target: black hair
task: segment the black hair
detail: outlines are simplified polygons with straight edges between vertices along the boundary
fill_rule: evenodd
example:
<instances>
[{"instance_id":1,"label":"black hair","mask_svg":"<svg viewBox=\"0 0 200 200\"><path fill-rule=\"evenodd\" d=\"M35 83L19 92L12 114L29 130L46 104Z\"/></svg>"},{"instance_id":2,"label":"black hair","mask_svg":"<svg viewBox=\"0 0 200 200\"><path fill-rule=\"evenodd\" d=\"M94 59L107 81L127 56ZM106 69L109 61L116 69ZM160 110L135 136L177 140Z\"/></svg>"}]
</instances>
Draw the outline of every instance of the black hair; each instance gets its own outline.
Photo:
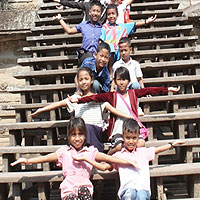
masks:
<instances>
[{"instance_id":1,"label":"black hair","mask_svg":"<svg viewBox=\"0 0 200 200\"><path fill-rule=\"evenodd\" d=\"M107 49L109 52L110 54L111 49L110 51L110 46L106 43L102 41L100 41L102 42L98 44L97 49L97 54L99 52L103 49Z\"/></svg>"},{"instance_id":2,"label":"black hair","mask_svg":"<svg viewBox=\"0 0 200 200\"><path fill-rule=\"evenodd\" d=\"M119 41L119 45L125 43L127 43L130 48L131 46L131 40L127 37L122 37Z\"/></svg>"},{"instance_id":3,"label":"black hair","mask_svg":"<svg viewBox=\"0 0 200 200\"><path fill-rule=\"evenodd\" d=\"M69 120L71 121L68 122L67 129L67 134L68 140L69 140L71 133L76 129L77 129L84 134L85 138L87 137L87 131L86 126L84 120L80 117L75 117Z\"/></svg>"},{"instance_id":4,"label":"black hair","mask_svg":"<svg viewBox=\"0 0 200 200\"><path fill-rule=\"evenodd\" d=\"M106 17L107 15L107 11L110 9L115 9L115 10L118 16L118 10L117 5L113 4L109 4L106 9Z\"/></svg>"},{"instance_id":5,"label":"black hair","mask_svg":"<svg viewBox=\"0 0 200 200\"><path fill-rule=\"evenodd\" d=\"M95 5L95 6L99 6L101 9L101 13L102 11L102 3L101 5L100 1L96 0L92 0L90 3L89 10Z\"/></svg>"},{"instance_id":6,"label":"black hair","mask_svg":"<svg viewBox=\"0 0 200 200\"><path fill-rule=\"evenodd\" d=\"M83 71L89 72L88 73L91 78L91 80L94 80L94 75L92 70L88 67L85 67L83 64L83 66L79 68L76 74L77 75L77 79L79 78L79 74L82 70ZM90 91L93 92L94 92L93 84L91 84ZM79 89L81 90L80 87Z\"/></svg>"},{"instance_id":7,"label":"black hair","mask_svg":"<svg viewBox=\"0 0 200 200\"><path fill-rule=\"evenodd\" d=\"M123 125L122 130L124 134L125 130L126 132L131 133L138 133L139 135L139 126L137 121L133 119L125 119L123 123Z\"/></svg>"},{"instance_id":8,"label":"black hair","mask_svg":"<svg viewBox=\"0 0 200 200\"><path fill-rule=\"evenodd\" d=\"M130 75L128 69L125 67L120 67L116 69L114 73L114 79L115 81L118 75L121 79L128 80L130 83Z\"/></svg>"}]
</instances>

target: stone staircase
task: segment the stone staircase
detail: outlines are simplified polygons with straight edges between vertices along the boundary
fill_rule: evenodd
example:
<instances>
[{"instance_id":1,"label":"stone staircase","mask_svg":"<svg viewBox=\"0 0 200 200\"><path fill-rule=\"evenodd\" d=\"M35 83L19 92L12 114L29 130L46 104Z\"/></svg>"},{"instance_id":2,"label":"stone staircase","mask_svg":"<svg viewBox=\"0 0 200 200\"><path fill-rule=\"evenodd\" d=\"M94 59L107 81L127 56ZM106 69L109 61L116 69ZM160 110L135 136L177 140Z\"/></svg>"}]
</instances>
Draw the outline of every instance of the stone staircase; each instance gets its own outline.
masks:
<instances>
[{"instance_id":1,"label":"stone staircase","mask_svg":"<svg viewBox=\"0 0 200 200\"><path fill-rule=\"evenodd\" d=\"M150 132L148 139L150 141L173 139L200 137L200 127L199 120L200 112L199 107L200 103L199 100L200 94L196 85L200 80L200 59L199 57L200 47L196 45L197 36L191 34L193 27L188 21L182 10L178 9L179 4L175 1L155 0L136 0L131 6L130 18L135 21L148 18L147 17L157 14L157 18L155 22L142 28L138 28L131 38L132 46L134 50L132 58L140 62L144 77L144 81L145 87L154 86L181 86L181 91L177 94L172 94L141 98L140 103L146 115L140 118L148 128ZM67 8L63 10L55 9L58 4L50 1L45 1L38 12L38 19L35 23L35 28L32 29L32 34L26 38L31 45L22 49L27 53L27 58L18 58L18 64L25 66L29 66L30 72L14 74L14 77L18 79L26 79L26 87L8 88L9 93L21 93L21 105L7 105L2 108L5 110L15 110L17 123L13 124L0 124L0 129L9 130L10 136L10 145L14 146L23 144L27 146L38 145L59 145L66 142L66 123L70 117L65 108L61 108L44 113L33 119L29 116L35 109L63 99L69 94L73 94L75 90L74 79L77 69L77 60L75 50L81 46L81 34L71 35L64 33L63 29L58 22L52 20L52 16L61 13L65 20L72 26L81 22L82 18L82 14L80 10ZM171 159L170 163L174 163L184 161L180 150L178 150L171 155L176 155L176 159ZM169 159L165 156L159 156L152 164L166 163ZM177 195L170 191L169 181L164 181L161 186L169 188L167 194L172 198ZM194 159L199 160L199 148L195 148ZM163 199L156 196L156 192L153 192L152 198ZM105 189L109 198L114 199L113 195L109 196L109 190ZM186 190L184 198L190 197ZM97 194L94 199L102 199ZM107 194L103 192L104 200ZM176 178L175 182L181 180Z\"/></svg>"}]
</instances>

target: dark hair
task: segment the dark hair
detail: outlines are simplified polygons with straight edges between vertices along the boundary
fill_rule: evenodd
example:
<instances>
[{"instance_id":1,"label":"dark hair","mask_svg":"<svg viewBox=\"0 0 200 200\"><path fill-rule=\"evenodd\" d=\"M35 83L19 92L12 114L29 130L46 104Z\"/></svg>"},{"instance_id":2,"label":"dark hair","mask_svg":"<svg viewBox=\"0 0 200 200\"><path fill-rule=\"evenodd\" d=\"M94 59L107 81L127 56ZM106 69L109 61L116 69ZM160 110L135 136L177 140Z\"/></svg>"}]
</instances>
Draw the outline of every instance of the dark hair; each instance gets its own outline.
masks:
<instances>
[{"instance_id":1,"label":"dark hair","mask_svg":"<svg viewBox=\"0 0 200 200\"><path fill-rule=\"evenodd\" d=\"M106 12L106 17L107 15L107 11L110 9L115 9L115 10L118 16L118 10L117 5L113 4L109 4L107 7Z\"/></svg>"},{"instance_id":2,"label":"dark hair","mask_svg":"<svg viewBox=\"0 0 200 200\"><path fill-rule=\"evenodd\" d=\"M111 49L110 51L110 46L106 43L102 41L100 41L102 42L98 44L97 49L97 54L99 52L103 49L107 49L109 52L110 54Z\"/></svg>"},{"instance_id":3,"label":"dark hair","mask_svg":"<svg viewBox=\"0 0 200 200\"><path fill-rule=\"evenodd\" d=\"M130 83L130 75L128 69L125 67L120 67L116 69L114 73L114 79L115 81L118 75L121 79L125 79L129 81Z\"/></svg>"},{"instance_id":4,"label":"dark hair","mask_svg":"<svg viewBox=\"0 0 200 200\"><path fill-rule=\"evenodd\" d=\"M99 6L101 9L101 13L102 11L102 3L101 5L100 1L96 0L94 0L90 2L89 11L95 4L95 6Z\"/></svg>"},{"instance_id":5,"label":"dark hair","mask_svg":"<svg viewBox=\"0 0 200 200\"><path fill-rule=\"evenodd\" d=\"M131 40L127 37L122 37L119 41L119 45L125 43L126 43L130 46L128 47L131 47Z\"/></svg>"},{"instance_id":6,"label":"dark hair","mask_svg":"<svg viewBox=\"0 0 200 200\"><path fill-rule=\"evenodd\" d=\"M123 125L122 130L124 134L125 130L126 132L131 133L139 133L139 126L137 121L133 119L125 119L123 123Z\"/></svg>"},{"instance_id":7,"label":"dark hair","mask_svg":"<svg viewBox=\"0 0 200 200\"><path fill-rule=\"evenodd\" d=\"M67 134L68 140L72 132L76 129L77 129L84 134L85 137L87 137L87 131L86 126L84 120L80 117L76 117L71 119L70 120L68 123L67 130Z\"/></svg>"}]
</instances>

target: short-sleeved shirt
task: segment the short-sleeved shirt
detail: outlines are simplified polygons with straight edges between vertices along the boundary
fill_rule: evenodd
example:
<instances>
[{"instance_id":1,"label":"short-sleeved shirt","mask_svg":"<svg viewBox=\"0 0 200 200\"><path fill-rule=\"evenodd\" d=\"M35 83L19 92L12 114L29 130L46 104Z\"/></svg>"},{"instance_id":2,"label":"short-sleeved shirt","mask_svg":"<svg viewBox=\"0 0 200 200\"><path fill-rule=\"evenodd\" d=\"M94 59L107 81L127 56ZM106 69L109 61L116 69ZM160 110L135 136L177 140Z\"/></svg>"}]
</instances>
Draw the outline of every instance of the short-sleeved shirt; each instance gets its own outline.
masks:
<instances>
[{"instance_id":1,"label":"short-sleeved shirt","mask_svg":"<svg viewBox=\"0 0 200 200\"><path fill-rule=\"evenodd\" d=\"M102 26L100 22L99 22L94 25L93 25L91 21L84 21L79 24L75 26L78 32L82 33L82 48L93 53L95 53L98 45L100 34L101 36L101 30Z\"/></svg>"},{"instance_id":2,"label":"short-sleeved shirt","mask_svg":"<svg viewBox=\"0 0 200 200\"><path fill-rule=\"evenodd\" d=\"M130 58L129 62L125 63L123 60L123 59L118 60L120 61L116 61L113 65L112 70L113 68L113 75L115 71L115 70L120 67L126 67L128 69L130 76L130 78L131 80L129 85L133 83L134 82L138 82L137 78L142 77L143 77L142 70L141 72L140 64L135 60L133 60L130 56Z\"/></svg>"},{"instance_id":3,"label":"short-sleeved shirt","mask_svg":"<svg viewBox=\"0 0 200 200\"><path fill-rule=\"evenodd\" d=\"M83 147L83 149L77 152L72 146L69 147L66 146L59 148L56 152L58 159L57 165L61 167L63 172L64 178L63 182L60 185L61 192L61 196L62 200L63 200L71 193L78 193L78 188L81 186L86 186L89 190L92 196L93 192L93 186L90 180L91 173L92 169L92 165L84 161L79 161L81 162L75 161L74 162L73 157L77 157L82 156L86 157L90 160L95 161L96 154L98 153L98 150L92 146L88 147Z\"/></svg>"},{"instance_id":4,"label":"short-sleeved shirt","mask_svg":"<svg viewBox=\"0 0 200 200\"><path fill-rule=\"evenodd\" d=\"M121 196L121 193L128 188L136 189L137 191L142 190L146 190L150 192L148 193L151 193L150 186L150 178L149 165L149 161L155 159L155 147L145 148L147 147L142 147L140 148L136 148L134 151L130 152L126 149L124 148L120 151L113 154L114 157L121 158L127 160L134 160L138 163L139 169L137 169L131 166L126 166L118 164L113 166L119 171L120 181L120 188L117 195Z\"/></svg>"},{"instance_id":5,"label":"short-sleeved shirt","mask_svg":"<svg viewBox=\"0 0 200 200\"><path fill-rule=\"evenodd\" d=\"M69 113L73 113L71 112L75 111L75 116L78 117L82 117L86 124L89 124L98 126L102 128L103 126L102 112L103 112L105 108L108 103L108 102L101 103L97 103L93 101L92 101L88 103L80 103L82 104L75 103L71 103L67 97L65 100L65 101L67 105L67 109ZM81 98L82 97L76 94L75 94L71 97Z\"/></svg>"},{"instance_id":6,"label":"short-sleeved shirt","mask_svg":"<svg viewBox=\"0 0 200 200\"><path fill-rule=\"evenodd\" d=\"M101 85L104 92L109 92L110 90L110 76L109 71L107 67L108 66L104 66L102 70L99 72L97 72L96 67L96 59L93 57L88 57L90 58L85 58L81 65L81 67L86 67L90 68L93 72L94 78L96 80L98 80Z\"/></svg>"},{"instance_id":7,"label":"short-sleeved shirt","mask_svg":"<svg viewBox=\"0 0 200 200\"><path fill-rule=\"evenodd\" d=\"M128 37L128 35L133 33L135 30L135 24L134 22L130 23L126 23L120 24L112 25L108 22L109 23L106 23L102 26L100 39L108 44L110 44L109 45L111 49L111 53L113 53L119 49L118 45L119 41L122 37Z\"/></svg>"}]
</instances>

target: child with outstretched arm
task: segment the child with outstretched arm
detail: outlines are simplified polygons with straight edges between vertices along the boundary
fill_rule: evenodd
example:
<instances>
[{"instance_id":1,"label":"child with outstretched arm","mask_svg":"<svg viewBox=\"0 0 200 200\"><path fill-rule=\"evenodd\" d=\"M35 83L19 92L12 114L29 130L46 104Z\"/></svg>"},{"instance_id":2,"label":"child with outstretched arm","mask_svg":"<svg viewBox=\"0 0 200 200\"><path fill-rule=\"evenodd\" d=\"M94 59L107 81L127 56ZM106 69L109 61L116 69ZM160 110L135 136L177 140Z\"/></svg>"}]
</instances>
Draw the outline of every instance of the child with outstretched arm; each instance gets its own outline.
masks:
<instances>
[{"instance_id":1,"label":"child with outstretched arm","mask_svg":"<svg viewBox=\"0 0 200 200\"><path fill-rule=\"evenodd\" d=\"M93 166L85 161L75 162L74 157L84 157L88 159L88 160L97 161L97 162L102 161L110 163L119 163L123 165L130 165L135 166L135 162L132 160L125 160L116 158L99 152L96 148L92 146L88 147L86 144L86 127L84 122L82 118L74 118L69 121L67 129L67 134L70 146L64 146L58 149L55 153L51 153L47 155L28 159L24 158L20 158L16 161L10 164L14 166L20 163L24 163L28 165L36 163L53 162L57 162L58 165L62 167L63 175L64 175L64 179L60 186L61 192L61 200L72 200L83 199L92 200L93 190L93 186L90 180L90 176L92 171ZM106 170L111 166L106 163L98 163L97 168L101 170Z\"/></svg>"},{"instance_id":2,"label":"child with outstretched arm","mask_svg":"<svg viewBox=\"0 0 200 200\"><path fill-rule=\"evenodd\" d=\"M167 150L184 143L184 141L177 141L162 146L156 147L149 147L151 148L142 147L138 148L137 145L139 137L139 128L138 124L135 120L131 119L126 119L123 124L123 132L124 146L121 150L112 155L113 157L122 158L128 161L130 159L135 161L135 166L128 166L124 167L123 165L119 164L113 164L114 168L119 171L120 183L120 187L118 193L119 198L122 200L149 200L151 195L150 186L150 178L149 165L149 161L155 159L155 155L159 153ZM92 165L96 166L95 162L89 161ZM82 160L88 161L89 159L82 158ZM80 158L76 160L81 160ZM109 167L112 169L112 166Z\"/></svg>"}]
</instances>

